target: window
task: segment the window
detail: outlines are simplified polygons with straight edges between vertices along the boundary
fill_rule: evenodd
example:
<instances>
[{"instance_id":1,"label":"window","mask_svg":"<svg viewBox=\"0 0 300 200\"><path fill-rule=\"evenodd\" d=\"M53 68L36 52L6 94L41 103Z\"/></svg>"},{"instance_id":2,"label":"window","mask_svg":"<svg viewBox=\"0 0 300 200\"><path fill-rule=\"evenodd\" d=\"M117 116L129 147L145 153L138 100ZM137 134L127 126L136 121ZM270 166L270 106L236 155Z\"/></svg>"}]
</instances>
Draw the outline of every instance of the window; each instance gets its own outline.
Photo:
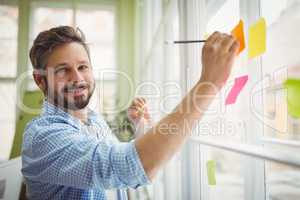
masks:
<instances>
[{"instance_id":1,"label":"window","mask_svg":"<svg viewBox=\"0 0 300 200\"><path fill-rule=\"evenodd\" d=\"M14 80L16 76L17 68L17 50L18 28L18 10L17 6L7 5L0 5L0 22L1 26L0 33L0 43L1 41L0 50L0 95L1 93L0 102L0 108L2 112L0 119L1 134L0 135L0 160L4 160L8 159L11 147L13 140L15 127L16 99L15 101L16 90Z\"/></svg>"},{"instance_id":2,"label":"window","mask_svg":"<svg viewBox=\"0 0 300 200\"><path fill-rule=\"evenodd\" d=\"M76 13L76 23L78 27L80 27L85 34L87 39L87 41L90 45L90 49L92 60L93 68L94 66L95 76L100 79L100 71L104 69L115 69L116 65L115 61L116 59L114 45L115 47L115 31L116 33L114 14L113 10L109 10L93 9L89 8L85 9L81 7ZM107 76L103 78L109 79L110 78L114 79L114 77L107 77Z\"/></svg>"},{"instance_id":3,"label":"window","mask_svg":"<svg viewBox=\"0 0 300 200\"><path fill-rule=\"evenodd\" d=\"M182 89L180 84L181 76L180 59L179 55L180 47L175 45L166 45L164 41L175 40L179 40L179 21L177 1L170 1L166 2L159 0L153 1L141 1L138 5L142 11L136 20L141 20L139 30L141 41L136 47L137 57L141 59L138 67L140 72L139 77L139 84L137 84L138 91L138 95L145 97L149 105L151 115L155 124L160 118L173 110L181 98ZM158 200L169 199L181 199L181 155L176 155L154 181L153 185L146 189L146 193L144 189L137 191L136 196Z\"/></svg>"},{"instance_id":4,"label":"window","mask_svg":"<svg viewBox=\"0 0 300 200\"><path fill-rule=\"evenodd\" d=\"M287 96L289 91L284 89L283 82L289 78L294 78L299 79L299 72L300 68L299 63L299 50L300 44L298 34L300 29L298 25L300 22L298 15L300 8L299 1L295 1L279 0L270 2L265 0L261 0L261 4L262 16L266 17L267 25L267 51L262 60L262 67L266 80L265 84L268 89L264 91L265 99L264 117L265 121L264 132L264 139L266 142L266 148L275 149L288 152L297 152L300 146L291 145L291 142L299 143L300 137L300 123L299 119L294 117L288 113ZM271 199L286 200L294 200L299 199L300 193L298 190L300 173L299 168L289 166L276 163L266 162L266 177L267 197ZM284 146L281 142L287 142Z\"/></svg>"},{"instance_id":5,"label":"window","mask_svg":"<svg viewBox=\"0 0 300 200\"><path fill-rule=\"evenodd\" d=\"M288 4L287 1L274 1L272 4L272 11L270 8L270 4L266 1L262 1L262 15L266 17L269 21L267 21L268 37L267 46L268 50L263 57L262 62L263 67L262 67L264 75L267 77L266 86L271 88L265 91L265 99L266 103L265 112L266 119L265 134L266 137L277 139L284 139L299 140L299 120L288 114L286 96L286 92L282 86L284 82L287 78L299 78L299 62L298 49L300 45L297 34L298 30L298 26L294 24L300 23L296 14L299 9L299 3ZM280 37L281 33L287 36L285 37Z\"/></svg>"},{"instance_id":6,"label":"window","mask_svg":"<svg viewBox=\"0 0 300 200\"><path fill-rule=\"evenodd\" d=\"M0 5L0 15L1 21L0 40L1 44L0 51L0 77L15 77L16 75L17 63L17 44L18 22L18 9L16 6L12 6Z\"/></svg>"},{"instance_id":7,"label":"window","mask_svg":"<svg viewBox=\"0 0 300 200\"><path fill-rule=\"evenodd\" d=\"M1 132L0 139L1 137L0 144L0 160L6 160L9 158L11 147L12 142L13 142L15 127L16 123L15 124L16 118L15 120L16 110L16 85L13 83L0 83L0 107L1 111L0 122Z\"/></svg>"},{"instance_id":8,"label":"window","mask_svg":"<svg viewBox=\"0 0 300 200\"><path fill-rule=\"evenodd\" d=\"M226 1L212 2L212 3L216 4L220 4L220 9L218 10L214 13L207 13L208 22L206 32L208 33L212 33L217 30L217 31L229 33L233 27L237 24L240 18L239 11L239 2L240 1L236 0L231 1L225 0Z\"/></svg>"},{"instance_id":9,"label":"window","mask_svg":"<svg viewBox=\"0 0 300 200\"><path fill-rule=\"evenodd\" d=\"M206 187L207 195L208 199L212 200L223 199L244 199L244 181L242 163L243 156L213 148L201 148L202 154L205 154L203 161L202 166L206 165L206 160L212 160L216 162L216 171L217 185L213 186L207 185ZM245 137L244 122L239 116L243 114L239 109L244 109L243 105L236 104L233 109L231 106L225 107L224 104L224 93L227 92L233 81L229 81L225 88L215 100L210 108L211 114L209 113L205 116L203 121L200 123L198 133L200 138L206 136L214 140L225 142L234 142L238 143L242 142L242 138ZM213 2L216 4L221 4L215 13L207 13L207 16L211 16L207 22L206 33L212 33L216 31L229 33L240 20L239 1L237 0L229 0L225 1ZM242 72L237 68L243 68L237 64L229 80L231 80L236 76ZM243 94L239 98L247 98ZM206 173L204 173L202 178L206 177ZM239 99L239 103L243 100Z\"/></svg>"},{"instance_id":10,"label":"window","mask_svg":"<svg viewBox=\"0 0 300 200\"><path fill-rule=\"evenodd\" d=\"M178 1L179 19L178 31L168 32L172 29L165 28L163 37L159 31L153 31L153 23L153 19L147 10L157 6L160 2L144 3L142 7L146 17L142 25L146 46L141 53L143 58L142 81L153 80L162 85L170 80L178 81L178 76L183 80L180 84L181 89L191 86L193 81L199 77L199 53L202 45L165 46L163 57L157 52L161 52L159 46L164 37L169 40L184 39L199 39L217 30L229 33L241 18L244 22L246 48L238 57L228 82L210 107L208 112L194 132L192 137L182 152L182 157L169 165L168 169L179 167L181 173L180 184L174 184L175 178L170 176L171 172L165 170L163 174L164 178L158 180L157 185L163 183L163 191L154 188L157 194L156 199L160 198L160 191L167 200L170 188L181 188L180 196L174 196L170 198L199 199L272 199L298 199L300 195L296 188L298 187L299 168L293 167L300 160L290 153L299 150L299 132L300 128L299 119L291 117L288 113L286 98L286 92L283 88L283 83L288 77L299 78L299 39L298 35L300 2L292 0L274 1L260 0L250 1L234 0L212 1L203 0L163 1L168 6ZM267 50L262 56L252 59L248 59L247 51L248 37L248 29L259 17L265 17L267 24ZM246 86L240 94L237 101L234 105L225 106L225 97L232 85L234 78L243 75L248 75L249 79ZM216 177L218 183L214 186L207 183L206 162L210 160L216 161ZM163 16L159 22L168 26L172 20ZM163 94L180 93L174 88L167 88ZM170 110L177 103L169 101L166 104ZM168 15L167 9L162 9L162 16ZM176 60L177 49L179 53L181 63ZM158 72L164 71L165 76L161 76ZM277 163L283 161L289 165L285 165ZM255 152L249 157L247 152ZM159 69L163 62L165 68ZM256 159L261 156L266 160ZM174 62L168 60L169 56ZM254 93L258 87L258 93ZM157 34L152 37L153 32ZM274 162L269 162L271 158ZM169 65L164 63L173 63Z\"/></svg>"},{"instance_id":11,"label":"window","mask_svg":"<svg viewBox=\"0 0 300 200\"><path fill-rule=\"evenodd\" d=\"M39 7L33 8L32 27L32 31L30 37L31 43L29 44L32 44L32 42L40 32L56 26L71 25L72 23L72 17L73 12L71 8L55 8Z\"/></svg>"}]
</instances>

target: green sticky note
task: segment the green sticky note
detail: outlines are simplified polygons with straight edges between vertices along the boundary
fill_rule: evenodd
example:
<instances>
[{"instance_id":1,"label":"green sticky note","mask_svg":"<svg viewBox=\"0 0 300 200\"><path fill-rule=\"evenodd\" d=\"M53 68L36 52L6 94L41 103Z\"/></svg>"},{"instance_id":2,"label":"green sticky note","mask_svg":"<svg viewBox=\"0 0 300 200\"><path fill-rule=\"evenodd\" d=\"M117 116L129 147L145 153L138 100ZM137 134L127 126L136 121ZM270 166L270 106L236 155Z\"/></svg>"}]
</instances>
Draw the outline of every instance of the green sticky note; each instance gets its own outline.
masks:
<instances>
[{"instance_id":1,"label":"green sticky note","mask_svg":"<svg viewBox=\"0 0 300 200\"><path fill-rule=\"evenodd\" d=\"M208 185L216 185L216 179L215 175L216 167L216 161L212 160L210 160L206 162L207 171Z\"/></svg>"},{"instance_id":2,"label":"green sticky note","mask_svg":"<svg viewBox=\"0 0 300 200\"><path fill-rule=\"evenodd\" d=\"M287 100L288 112L291 116L295 118L299 118L300 116L300 79L287 79L284 84L284 86L287 90Z\"/></svg>"}]
</instances>

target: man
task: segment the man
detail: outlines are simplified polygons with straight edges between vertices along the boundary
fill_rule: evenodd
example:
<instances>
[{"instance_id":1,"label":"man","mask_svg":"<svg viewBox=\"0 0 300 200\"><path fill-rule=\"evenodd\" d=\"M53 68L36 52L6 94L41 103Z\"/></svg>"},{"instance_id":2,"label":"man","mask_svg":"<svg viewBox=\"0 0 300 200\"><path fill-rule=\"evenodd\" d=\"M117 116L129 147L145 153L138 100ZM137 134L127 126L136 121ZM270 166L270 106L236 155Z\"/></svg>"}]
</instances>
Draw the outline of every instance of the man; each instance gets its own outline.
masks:
<instances>
[{"instance_id":1,"label":"man","mask_svg":"<svg viewBox=\"0 0 300 200\"><path fill-rule=\"evenodd\" d=\"M22 170L27 186L27 192L29 199L105 199L105 189L118 188L119 199L127 199L124 189L129 187L136 188L141 185L149 184L159 170L179 149L188 137L193 126L200 119L218 91L225 83L230 73L239 45L232 36L215 32L209 37L202 50L202 74L198 82L171 114L166 116L142 136L129 143L119 143L113 140L111 133L102 117L87 108L91 96L95 88L88 48L85 43L83 34L70 27L65 26L54 28L40 33L35 40L30 52L30 57L34 70L33 74L35 82L43 92L45 96L42 114L30 122L25 129L22 151L23 166ZM132 120L136 122L144 119L138 113L139 109L145 105L145 101L138 99L131 106L129 114Z\"/></svg>"}]
</instances>

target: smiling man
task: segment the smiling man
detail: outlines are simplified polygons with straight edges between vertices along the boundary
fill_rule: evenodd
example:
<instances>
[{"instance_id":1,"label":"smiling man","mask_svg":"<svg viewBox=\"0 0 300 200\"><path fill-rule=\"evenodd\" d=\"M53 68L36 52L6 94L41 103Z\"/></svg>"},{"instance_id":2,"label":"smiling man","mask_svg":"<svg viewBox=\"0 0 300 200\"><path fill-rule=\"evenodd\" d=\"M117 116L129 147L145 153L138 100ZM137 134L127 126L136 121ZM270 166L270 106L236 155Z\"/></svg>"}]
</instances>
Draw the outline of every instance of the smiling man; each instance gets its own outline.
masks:
<instances>
[{"instance_id":1,"label":"smiling man","mask_svg":"<svg viewBox=\"0 0 300 200\"><path fill-rule=\"evenodd\" d=\"M209 37L203 48L202 55L202 73L198 82L176 108L173 112L165 117L138 139L128 143L120 143L115 139L106 123L101 116L88 108L88 104L95 87L88 47L85 43L83 35L80 31L67 26L63 26L50 29L40 33L35 40L30 52L30 57L34 70L33 75L36 83L45 95L42 114L30 122L25 129L22 151L22 172L24 176L27 188L27 195L29 199L106 199L105 189L117 189L119 199L128 199L124 189L129 187L133 188L150 183L159 170L179 149L190 134L191 129L202 116L216 94L222 87L229 76L239 44L232 36L216 32ZM147 110L142 116L139 111L147 105L142 98L135 100L129 109L129 117L134 123L147 121L149 117ZM177 128L170 128L175 124Z\"/></svg>"}]
</instances>

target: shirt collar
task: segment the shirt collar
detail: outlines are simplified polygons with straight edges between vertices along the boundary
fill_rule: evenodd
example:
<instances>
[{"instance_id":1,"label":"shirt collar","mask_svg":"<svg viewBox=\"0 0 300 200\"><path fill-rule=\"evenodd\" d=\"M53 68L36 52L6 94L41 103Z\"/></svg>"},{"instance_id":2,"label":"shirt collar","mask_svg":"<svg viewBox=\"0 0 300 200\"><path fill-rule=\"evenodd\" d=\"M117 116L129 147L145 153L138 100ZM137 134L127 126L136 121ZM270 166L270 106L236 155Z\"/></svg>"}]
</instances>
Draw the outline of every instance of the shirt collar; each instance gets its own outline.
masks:
<instances>
[{"instance_id":1,"label":"shirt collar","mask_svg":"<svg viewBox=\"0 0 300 200\"><path fill-rule=\"evenodd\" d=\"M67 112L57 106L54 105L45 99L42 106L42 111L41 115L55 115L63 117L65 120L79 128L82 123L79 119L73 116ZM88 121L91 122L96 121L97 119L97 114L92 110L88 108Z\"/></svg>"}]
</instances>

